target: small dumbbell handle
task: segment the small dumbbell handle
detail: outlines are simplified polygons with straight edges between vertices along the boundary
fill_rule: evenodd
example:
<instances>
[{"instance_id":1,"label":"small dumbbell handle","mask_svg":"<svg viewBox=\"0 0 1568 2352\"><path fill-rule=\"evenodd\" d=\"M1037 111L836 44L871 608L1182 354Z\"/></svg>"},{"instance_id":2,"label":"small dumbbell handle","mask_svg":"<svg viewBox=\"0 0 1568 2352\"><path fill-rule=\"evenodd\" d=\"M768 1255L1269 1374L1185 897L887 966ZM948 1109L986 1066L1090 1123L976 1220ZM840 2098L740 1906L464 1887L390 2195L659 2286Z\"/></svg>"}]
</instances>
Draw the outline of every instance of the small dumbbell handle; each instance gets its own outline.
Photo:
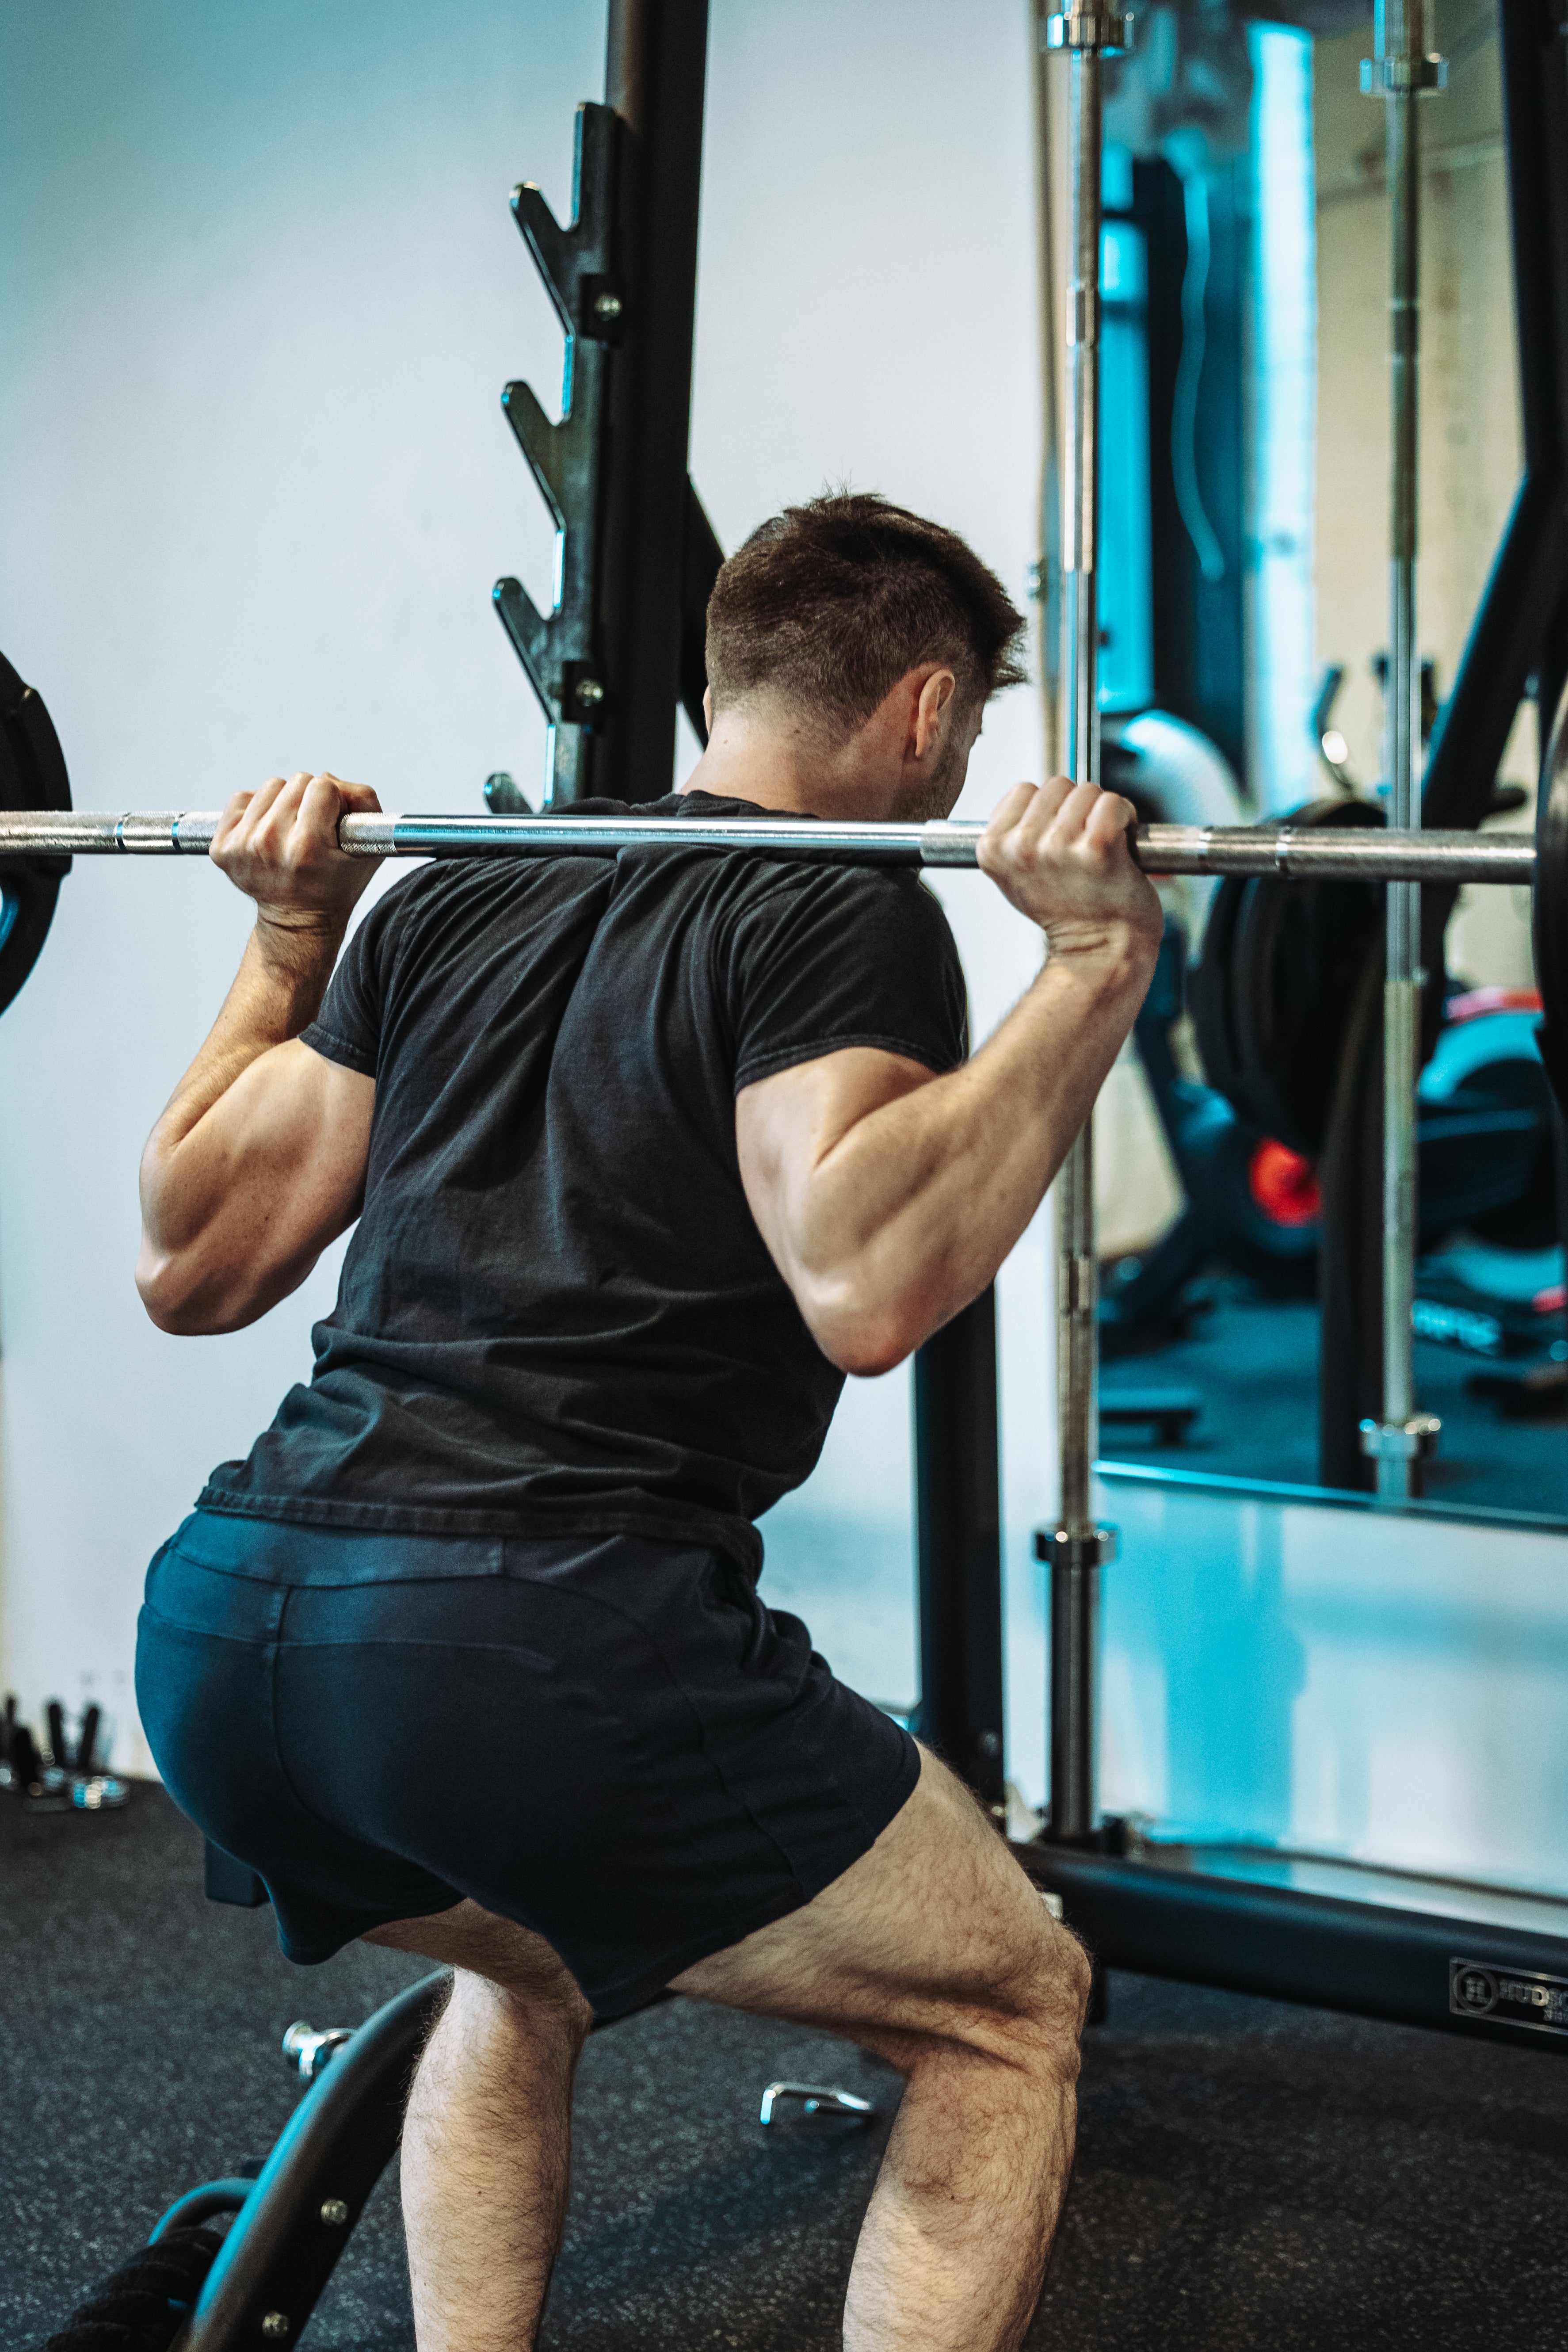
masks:
<instances>
[{"instance_id":1,"label":"small dumbbell handle","mask_svg":"<svg viewBox=\"0 0 1568 2352\"><path fill-rule=\"evenodd\" d=\"M317 2030L305 2021L295 2021L284 2032L281 2046L284 2056L296 2065L300 2077L308 2083L313 2082L341 2046L352 2038L354 2029L345 2028Z\"/></svg>"}]
</instances>

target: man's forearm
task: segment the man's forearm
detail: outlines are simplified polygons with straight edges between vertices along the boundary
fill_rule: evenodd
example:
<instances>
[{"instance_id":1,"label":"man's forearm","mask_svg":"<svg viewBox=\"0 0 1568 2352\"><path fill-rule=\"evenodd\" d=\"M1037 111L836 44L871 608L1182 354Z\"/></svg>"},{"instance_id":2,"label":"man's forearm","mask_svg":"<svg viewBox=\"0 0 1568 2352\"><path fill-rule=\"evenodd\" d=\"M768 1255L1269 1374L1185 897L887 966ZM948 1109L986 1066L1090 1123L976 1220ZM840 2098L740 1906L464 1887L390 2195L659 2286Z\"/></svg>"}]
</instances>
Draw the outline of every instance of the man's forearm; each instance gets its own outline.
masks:
<instances>
[{"instance_id":1,"label":"man's forearm","mask_svg":"<svg viewBox=\"0 0 1568 2352\"><path fill-rule=\"evenodd\" d=\"M263 916L252 931L238 971L213 1028L153 1129L143 1156L142 1176L142 1223L150 1241L164 1239L160 1230L173 1213L182 1223L198 1204L201 1188L195 1170L182 1170L183 1181L175 1181L175 1161L204 1117L262 1054L298 1036L320 1011L346 926L335 920L285 927Z\"/></svg>"},{"instance_id":2,"label":"man's forearm","mask_svg":"<svg viewBox=\"0 0 1568 2352\"><path fill-rule=\"evenodd\" d=\"M963 1068L915 1089L857 1121L826 1149L812 1170L795 1227L802 1280L815 1295L814 1324L837 1360L864 1370L898 1361L985 1286L1025 1230L1085 1119L1127 1034L1150 977L1151 957L1132 943L1124 957L1054 958L985 1046Z\"/></svg>"}]
</instances>

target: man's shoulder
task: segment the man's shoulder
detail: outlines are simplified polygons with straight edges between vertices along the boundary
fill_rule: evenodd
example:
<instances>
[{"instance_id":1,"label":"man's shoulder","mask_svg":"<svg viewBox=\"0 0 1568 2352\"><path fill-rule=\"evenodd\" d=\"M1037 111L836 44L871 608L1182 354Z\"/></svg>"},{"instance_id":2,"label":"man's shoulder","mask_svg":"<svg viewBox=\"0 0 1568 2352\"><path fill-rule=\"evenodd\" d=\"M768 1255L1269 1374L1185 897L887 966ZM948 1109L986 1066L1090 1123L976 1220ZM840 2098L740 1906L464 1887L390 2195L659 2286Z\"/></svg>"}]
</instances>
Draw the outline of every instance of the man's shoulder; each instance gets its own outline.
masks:
<instances>
[{"instance_id":1,"label":"man's shoulder","mask_svg":"<svg viewBox=\"0 0 1568 2352\"><path fill-rule=\"evenodd\" d=\"M944 907L919 869L842 859L771 858L760 855L744 859L755 900L786 904L848 923L885 925L892 936L907 936L926 945L952 938Z\"/></svg>"},{"instance_id":2,"label":"man's shoulder","mask_svg":"<svg viewBox=\"0 0 1568 2352\"><path fill-rule=\"evenodd\" d=\"M700 891L706 913L742 945L752 935L799 922L840 926L857 942L874 938L895 958L901 950L958 958L943 906L916 868L775 855L744 846L701 857L691 866L675 852L690 882L704 871L722 887ZM544 892L571 899L614 896L616 860L597 856L453 857L433 859L397 877L379 897L365 919L383 936L457 915L466 921L487 910L498 916L517 898ZM596 796L573 804L572 814L703 818L716 813L767 816L766 808L689 791L635 804ZM665 868L672 853L668 848L649 853L652 867Z\"/></svg>"}]
</instances>

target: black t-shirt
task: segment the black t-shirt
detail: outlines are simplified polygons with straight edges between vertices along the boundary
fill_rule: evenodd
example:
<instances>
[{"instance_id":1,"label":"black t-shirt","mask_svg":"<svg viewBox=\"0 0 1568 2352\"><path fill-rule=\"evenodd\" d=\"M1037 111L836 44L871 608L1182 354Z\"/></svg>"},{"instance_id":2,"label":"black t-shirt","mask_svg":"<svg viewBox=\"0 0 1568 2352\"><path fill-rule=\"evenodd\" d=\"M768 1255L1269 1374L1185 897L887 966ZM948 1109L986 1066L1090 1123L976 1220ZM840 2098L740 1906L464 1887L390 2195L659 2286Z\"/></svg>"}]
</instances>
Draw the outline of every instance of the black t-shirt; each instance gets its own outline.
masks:
<instances>
[{"instance_id":1,"label":"black t-shirt","mask_svg":"<svg viewBox=\"0 0 1568 2352\"><path fill-rule=\"evenodd\" d=\"M199 1499L203 1507L343 1528L466 1535L629 1531L710 1541L755 1571L762 1549L752 1521L807 1476L817 1459L844 1377L816 1347L752 1218L738 1170L733 1097L746 1084L847 1045L876 1046L947 1071L966 1051L963 972L942 908L912 871L794 863L743 852L653 846L605 856L435 861L384 893L352 937L306 1044L376 1082L363 1209L346 1255L334 1313L315 1328L312 1380L292 1389L246 1462L221 1465ZM762 812L692 792L647 813L695 817Z\"/></svg>"}]
</instances>

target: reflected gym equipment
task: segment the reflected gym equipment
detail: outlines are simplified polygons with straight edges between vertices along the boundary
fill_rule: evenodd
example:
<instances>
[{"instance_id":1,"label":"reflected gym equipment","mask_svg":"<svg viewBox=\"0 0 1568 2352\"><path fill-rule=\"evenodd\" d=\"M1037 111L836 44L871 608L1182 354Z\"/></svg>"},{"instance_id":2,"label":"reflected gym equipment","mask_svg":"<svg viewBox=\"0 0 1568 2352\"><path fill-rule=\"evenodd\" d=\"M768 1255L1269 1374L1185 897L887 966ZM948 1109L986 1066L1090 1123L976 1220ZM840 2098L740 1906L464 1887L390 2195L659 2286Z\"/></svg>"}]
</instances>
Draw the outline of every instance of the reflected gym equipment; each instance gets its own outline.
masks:
<instances>
[{"instance_id":1,"label":"reflected gym equipment","mask_svg":"<svg viewBox=\"0 0 1568 2352\"><path fill-rule=\"evenodd\" d=\"M1317 1157L1326 1138L1343 1030L1371 943L1380 931L1383 908L1372 886L1322 881L1281 885L1268 878L1232 877L1222 883L1212 902L1190 993L1196 1043L1208 1081L1258 1129L1304 1156ZM1317 802L1287 821L1304 829L1368 831L1383 826L1382 811L1363 800L1338 799Z\"/></svg>"},{"instance_id":2,"label":"reflected gym equipment","mask_svg":"<svg viewBox=\"0 0 1568 2352\"><path fill-rule=\"evenodd\" d=\"M1062 1454L1061 1524L1036 1536L1051 1574L1050 1813L1041 1838L1016 1850L1039 1885L1057 1894L1098 1964L1498 2039L1533 2033L1542 2047L1568 2049L1568 1945L1554 1938L1166 1867L1126 1855L1123 1825L1100 1820L1096 1801L1096 1586L1112 1536L1096 1528L1088 1507L1097 1431L1092 1185L1086 1138L1059 1179L1058 1358ZM1521 346L1536 430L1527 433L1527 479L1436 743L1424 814L1436 825L1476 827L1490 809L1499 759L1530 675L1546 712L1557 706L1568 656L1568 532L1563 518L1564 399L1557 342L1568 315L1560 251L1568 207L1542 201L1568 158L1568 50L1558 23L1527 0L1500 0ZM1568 1103L1560 954L1568 876L1568 717L1561 714L1542 773L1536 861L1521 838L1468 831L1371 830L1359 819L1245 834L1216 828L1195 842L1170 843L1167 828L1141 828L1135 852L1150 872L1205 872L1313 881L1432 883L1422 909L1442 908L1432 939L1436 950L1457 885L1482 876L1533 880L1547 1071L1560 1104ZM1074 388L1093 381L1094 281L1082 264L1099 213L1099 58L1125 34L1103 5L1047 21L1046 40L1070 52L1069 162L1075 278L1065 310L1070 394L1059 459L1064 528L1063 673L1073 775L1094 776L1095 630L1083 615L1093 592L1094 429ZM1370 1298L1382 1302L1384 1133L1380 1094L1374 1127L1357 1100L1346 1105L1343 1073L1375 1038L1384 959L1380 942L1348 992L1352 1040L1333 1097L1329 1137L1365 1136L1377 1180ZM1282 914L1258 908L1258 955ZM1325 1181L1325 1229L1333 1225L1331 1187ZM1279 1003L1261 1010L1281 1030Z\"/></svg>"},{"instance_id":3,"label":"reflected gym equipment","mask_svg":"<svg viewBox=\"0 0 1568 2352\"><path fill-rule=\"evenodd\" d=\"M1499 0L1498 15L1524 469L1449 695L1436 716L1421 789L1421 822L1436 829L1479 824L1490 810L1492 788L1522 698L1535 699L1544 740L1568 675L1568 51L1562 0ZM1347 1029L1336 1125L1324 1154L1324 1259L1319 1476L1324 1484L1350 1487L1368 1483L1360 1423L1387 1419L1384 1385L1385 1169L1380 1135L1384 1116L1381 1023L1363 1016ZM1422 895L1417 962L1426 974L1419 1052L1430 1051L1442 1015L1444 934L1456 892L1444 883ZM1542 987L1548 1008L1543 1054L1560 1103L1568 1072L1563 1039L1552 1035L1553 993ZM1552 917L1537 908L1537 974L1550 951L1540 932ZM1550 823L1544 791L1538 810L1538 833ZM1377 1130L1363 1137L1353 1131L1360 1121Z\"/></svg>"},{"instance_id":4,"label":"reflected gym equipment","mask_svg":"<svg viewBox=\"0 0 1568 2352\"><path fill-rule=\"evenodd\" d=\"M1377 0L1374 58L1363 62L1362 87L1384 100L1391 236L1389 322L1392 445L1387 692L1390 824L1402 830L1419 825L1422 813L1415 782L1420 750L1421 663L1415 629L1418 484L1420 98L1447 85L1447 66L1427 49L1427 0ZM1415 1080L1420 1060L1419 888L1401 881L1386 892L1383 1022L1382 1410L1377 1422L1360 1425L1362 1451L1374 1464L1377 1492L1392 1497L1418 1492L1417 1460L1436 1435L1436 1423L1415 1414L1413 1342L1416 1213Z\"/></svg>"},{"instance_id":5,"label":"reflected gym equipment","mask_svg":"<svg viewBox=\"0 0 1568 2352\"><path fill-rule=\"evenodd\" d=\"M1205 1280L1215 1267L1229 1268L1271 1297L1308 1297L1313 1288L1318 1244L1316 1184L1308 1163L1242 1116L1224 1092L1185 1074L1173 1034L1185 1005L1185 934L1180 922L1168 915L1155 973L1134 1023L1133 1045L1185 1199L1173 1223L1158 1240L1134 1255L1111 1261L1102 1274L1100 1342L1104 1358L1142 1354L1183 1335L1211 1296ZM1116 1418L1122 1426L1133 1418L1128 1397L1121 1395ZM1167 1426L1179 1434L1182 1425L1167 1417Z\"/></svg>"}]
</instances>

